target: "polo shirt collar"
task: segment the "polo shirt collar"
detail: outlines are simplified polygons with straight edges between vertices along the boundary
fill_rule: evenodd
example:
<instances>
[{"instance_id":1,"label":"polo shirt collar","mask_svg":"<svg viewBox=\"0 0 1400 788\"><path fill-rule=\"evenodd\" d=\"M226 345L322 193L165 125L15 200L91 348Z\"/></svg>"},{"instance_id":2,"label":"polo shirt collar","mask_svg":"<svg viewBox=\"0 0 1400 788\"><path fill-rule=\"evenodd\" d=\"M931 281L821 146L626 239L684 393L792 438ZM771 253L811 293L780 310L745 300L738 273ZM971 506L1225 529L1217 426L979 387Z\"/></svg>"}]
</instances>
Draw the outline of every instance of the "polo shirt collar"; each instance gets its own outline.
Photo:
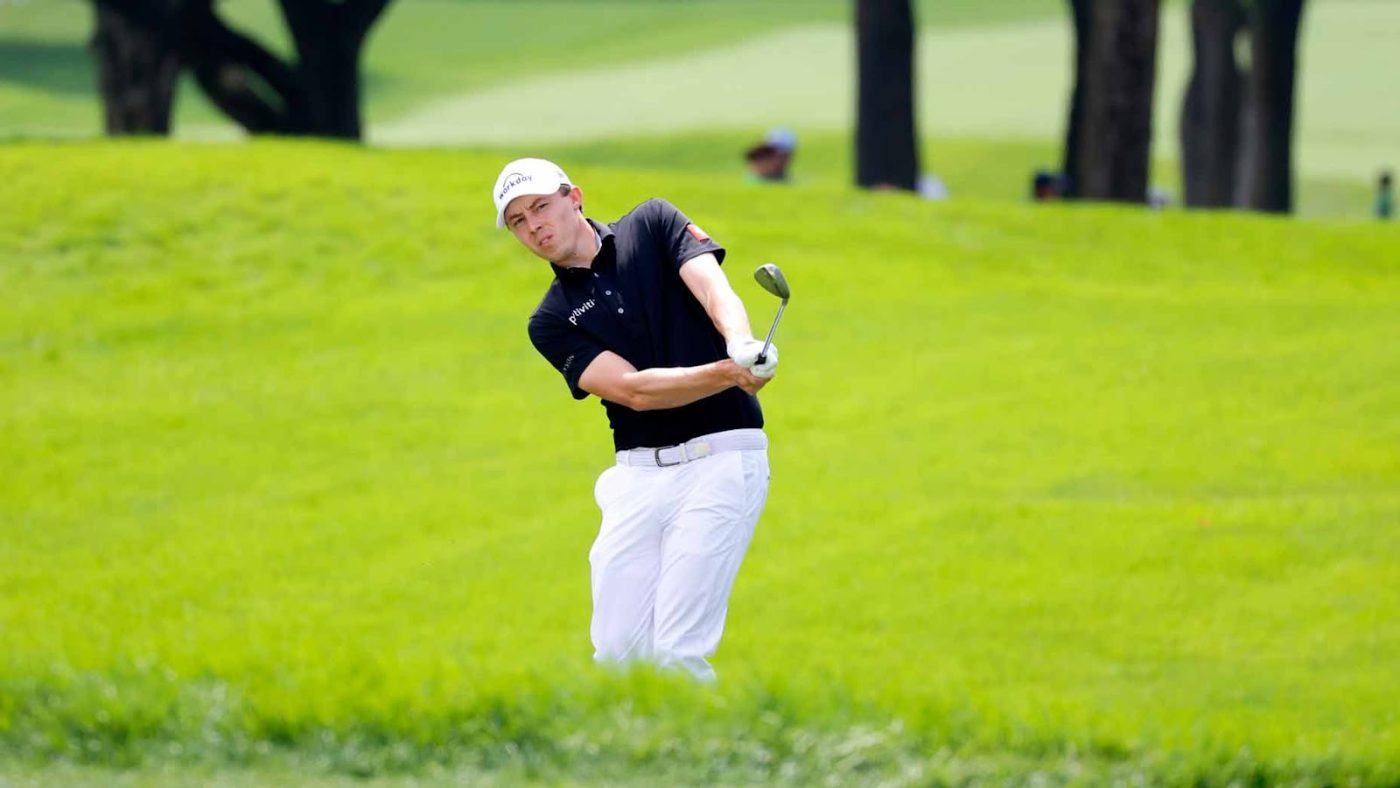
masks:
<instances>
[{"instance_id":1,"label":"polo shirt collar","mask_svg":"<svg viewBox=\"0 0 1400 788\"><path fill-rule=\"evenodd\" d=\"M598 252L593 259L594 264L608 256L615 242L615 234L609 226L591 219L585 219L597 235L600 243ZM556 278L578 277L588 273L593 269L589 267L574 267L564 268L552 262L550 264L556 274Z\"/></svg>"}]
</instances>

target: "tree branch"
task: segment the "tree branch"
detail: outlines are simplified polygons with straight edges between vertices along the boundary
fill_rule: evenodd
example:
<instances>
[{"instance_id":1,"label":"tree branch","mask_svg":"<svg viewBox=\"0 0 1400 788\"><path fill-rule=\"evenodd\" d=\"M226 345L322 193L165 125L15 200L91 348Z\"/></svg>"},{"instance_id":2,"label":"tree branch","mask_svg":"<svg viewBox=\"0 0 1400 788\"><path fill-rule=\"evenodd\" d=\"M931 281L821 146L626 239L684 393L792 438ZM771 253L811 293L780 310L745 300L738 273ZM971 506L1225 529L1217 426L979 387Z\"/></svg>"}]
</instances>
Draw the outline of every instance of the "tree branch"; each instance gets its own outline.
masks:
<instances>
[{"instance_id":1,"label":"tree branch","mask_svg":"<svg viewBox=\"0 0 1400 788\"><path fill-rule=\"evenodd\" d=\"M294 70L256 42L227 26L214 12L211 0L193 0L183 4L180 11L182 50L200 86L213 103L251 133L296 133L304 128L304 94L298 78Z\"/></svg>"},{"instance_id":2,"label":"tree branch","mask_svg":"<svg viewBox=\"0 0 1400 788\"><path fill-rule=\"evenodd\" d=\"M297 130L290 117L283 109L275 106L256 91L247 79L246 72L231 63L205 63L195 66L192 70L198 84L213 104L250 133L292 133Z\"/></svg>"},{"instance_id":3,"label":"tree branch","mask_svg":"<svg viewBox=\"0 0 1400 788\"><path fill-rule=\"evenodd\" d=\"M174 20L173 10L168 3L157 0L93 0L95 5L106 9L120 16L132 24L138 25L152 31L167 35L173 32Z\"/></svg>"},{"instance_id":4,"label":"tree branch","mask_svg":"<svg viewBox=\"0 0 1400 788\"><path fill-rule=\"evenodd\" d=\"M335 35L338 20L333 16L339 7L340 3L328 3L323 0L279 0L279 5L291 36L299 49L307 39L313 39L318 35Z\"/></svg>"},{"instance_id":5,"label":"tree branch","mask_svg":"<svg viewBox=\"0 0 1400 788\"><path fill-rule=\"evenodd\" d=\"M290 106L296 102L300 87L296 73L291 67L253 40L227 26L213 10L211 0L197 0L184 4L182 10L182 25L185 35L183 42L188 60L195 61L203 55L209 60L221 60L232 61L249 69L260 78Z\"/></svg>"},{"instance_id":6,"label":"tree branch","mask_svg":"<svg viewBox=\"0 0 1400 788\"><path fill-rule=\"evenodd\" d=\"M354 29L357 39L362 41L392 0L345 0L350 14L350 22Z\"/></svg>"}]
</instances>

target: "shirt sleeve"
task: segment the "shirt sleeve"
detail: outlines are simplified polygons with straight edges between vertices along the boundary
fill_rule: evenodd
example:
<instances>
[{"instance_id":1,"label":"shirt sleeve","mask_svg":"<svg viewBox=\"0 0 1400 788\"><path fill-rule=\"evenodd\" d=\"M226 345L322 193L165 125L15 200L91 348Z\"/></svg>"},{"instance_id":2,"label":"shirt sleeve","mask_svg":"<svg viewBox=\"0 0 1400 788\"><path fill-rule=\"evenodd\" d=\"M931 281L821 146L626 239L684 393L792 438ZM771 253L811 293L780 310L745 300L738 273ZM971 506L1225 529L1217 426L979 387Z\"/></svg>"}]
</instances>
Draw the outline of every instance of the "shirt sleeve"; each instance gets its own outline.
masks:
<instances>
[{"instance_id":1,"label":"shirt sleeve","mask_svg":"<svg viewBox=\"0 0 1400 788\"><path fill-rule=\"evenodd\" d=\"M563 375L573 397L582 400L589 394L578 385L584 370L606 349L580 331L576 330L563 319L544 313L537 313L530 318L528 329L531 341L539 353Z\"/></svg>"},{"instance_id":2,"label":"shirt sleeve","mask_svg":"<svg viewBox=\"0 0 1400 788\"><path fill-rule=\"evenodd\" d=\"M650 225L667 246L672 263L677 270L685 263L705 253L713 253L718 262L722 263L727 251L718 244L702 229L694 223L672 204L662 199L654 199L648 202Z\"/></svg>"}]
</instances>

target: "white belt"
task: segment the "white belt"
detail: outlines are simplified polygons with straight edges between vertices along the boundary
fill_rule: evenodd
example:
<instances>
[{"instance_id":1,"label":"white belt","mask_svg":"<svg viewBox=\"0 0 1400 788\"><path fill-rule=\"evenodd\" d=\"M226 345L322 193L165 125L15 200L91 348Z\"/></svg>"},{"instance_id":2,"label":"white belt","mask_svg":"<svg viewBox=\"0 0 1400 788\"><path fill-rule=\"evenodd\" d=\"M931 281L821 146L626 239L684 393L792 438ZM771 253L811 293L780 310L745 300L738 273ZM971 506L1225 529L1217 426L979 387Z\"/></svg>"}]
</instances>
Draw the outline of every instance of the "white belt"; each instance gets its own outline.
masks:
<instances>
[{"instance_id":1,"label":"white belt","mask_svg":"<svg viewBox=\"0 0 1400 788\"><path fill-rule=\"evenodd\" d=\"M765 450L767 446L767 437L761 429L749 428L724 431L701 436L682 444L655 448L638 448L617 452L617 463L632 466L655 467L666 467L684 464L720 452L740 450Z\"/></svg>"}]
</instances>

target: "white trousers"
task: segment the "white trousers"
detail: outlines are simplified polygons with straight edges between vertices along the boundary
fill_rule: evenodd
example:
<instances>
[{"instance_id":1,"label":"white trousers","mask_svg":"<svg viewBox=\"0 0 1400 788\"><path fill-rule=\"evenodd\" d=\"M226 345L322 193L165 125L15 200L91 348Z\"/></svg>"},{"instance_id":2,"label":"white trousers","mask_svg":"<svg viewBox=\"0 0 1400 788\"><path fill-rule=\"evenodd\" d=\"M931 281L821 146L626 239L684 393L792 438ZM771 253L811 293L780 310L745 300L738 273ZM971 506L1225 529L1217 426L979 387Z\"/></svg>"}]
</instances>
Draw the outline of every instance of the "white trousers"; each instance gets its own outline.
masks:
<instances>
[{"instance_id":1,"label":"white trousers","mask_svg":"<svg viewBox=\"0 0 1400 788\"><path fill-rule=\"evenodd\" d=\"M600 531L590 553L593 605L591 636L598 662L649 662L665 668L682 668L703 681L713 681L714 672L708 661L718 647L724 627L730 593L767 497L769 474L767 451L760 449L722 451L670 467L629 463L621 452L618 463L601 473L595 486L595 497L603 515Z\"/></svg>"}]
</instances>

